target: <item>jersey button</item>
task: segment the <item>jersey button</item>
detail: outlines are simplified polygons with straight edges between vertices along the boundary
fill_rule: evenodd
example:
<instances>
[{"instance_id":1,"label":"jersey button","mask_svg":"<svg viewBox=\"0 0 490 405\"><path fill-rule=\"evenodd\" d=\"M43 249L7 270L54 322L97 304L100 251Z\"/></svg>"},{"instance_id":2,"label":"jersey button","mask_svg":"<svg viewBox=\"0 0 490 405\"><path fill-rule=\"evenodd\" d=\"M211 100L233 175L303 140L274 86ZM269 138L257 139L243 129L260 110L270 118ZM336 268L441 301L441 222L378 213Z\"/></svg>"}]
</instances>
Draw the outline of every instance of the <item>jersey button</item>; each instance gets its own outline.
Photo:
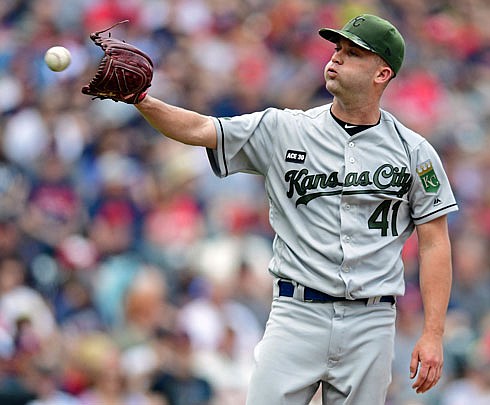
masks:
<instances>
[{"instance_id":1,"label":"jersey button","mask_svg":"<svg viewBox=\"0 0 490 405\"><path fill-rule=\"evenodd\" d=\"M350 163L355 163L355 158L354 157L350 157L349 160Z\"/></svg>"},{"instance_id":2,"label":"jersey button","mask_svg":"<svg viewBox=\"0 0 490 405\"><path fill-rule=\"evenodd\" d=\"M353 148L355 145L355 143L353 142L349 142L348 146L351 148Z\"/></svg>"},{"instance_id":3,"label":"jersey button","mask_svg":"<svg viewBox=\"0 0 490 405\"><path fill-rule=\"evenodd\" d=\"M342 271L347 273L348 272L350 271L350 267L348 266L342 266Z\"/></svg>"},{"instance_id":4,"label":"jersey button","mask_svg":"<svg viewBox=\"0 0 490 405\"><path fill-rule=\"evenodd\" d=\"M346 204L345 207L346 210L350 210L351 207L350 204Z\"/></svg>"},{"instance_id":5,"label":"jersey button","mask_svg":"<svg viewBox=\"0 0 490 405\"><path fill-rule=\"evenodd\" d=\"M351 240L351 237L349 236L345 236L344 239L348 244Z\"/></svg>"}]
</instances>

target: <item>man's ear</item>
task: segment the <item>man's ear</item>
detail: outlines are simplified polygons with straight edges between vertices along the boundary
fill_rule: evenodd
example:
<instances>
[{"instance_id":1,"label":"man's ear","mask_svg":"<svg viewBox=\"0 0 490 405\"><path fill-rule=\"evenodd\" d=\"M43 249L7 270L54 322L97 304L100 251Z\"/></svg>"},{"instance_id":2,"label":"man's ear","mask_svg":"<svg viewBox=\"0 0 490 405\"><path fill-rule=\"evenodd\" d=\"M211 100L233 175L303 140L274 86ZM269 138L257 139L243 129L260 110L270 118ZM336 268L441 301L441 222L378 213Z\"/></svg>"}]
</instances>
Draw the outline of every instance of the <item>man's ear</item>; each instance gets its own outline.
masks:
<instances>
[{"instance_id":1,"label":"man's ear","mask_svg":"<svg viewBox=\"0 0 490 405\"><path fill-rule=\"evenodd\" d=\"M394 78L394 73L392 69L390 67L386 66L381 66L375 78L375 81L380 84L386 84L390 81L393 76Z\"/></svg>"}]
</instances>

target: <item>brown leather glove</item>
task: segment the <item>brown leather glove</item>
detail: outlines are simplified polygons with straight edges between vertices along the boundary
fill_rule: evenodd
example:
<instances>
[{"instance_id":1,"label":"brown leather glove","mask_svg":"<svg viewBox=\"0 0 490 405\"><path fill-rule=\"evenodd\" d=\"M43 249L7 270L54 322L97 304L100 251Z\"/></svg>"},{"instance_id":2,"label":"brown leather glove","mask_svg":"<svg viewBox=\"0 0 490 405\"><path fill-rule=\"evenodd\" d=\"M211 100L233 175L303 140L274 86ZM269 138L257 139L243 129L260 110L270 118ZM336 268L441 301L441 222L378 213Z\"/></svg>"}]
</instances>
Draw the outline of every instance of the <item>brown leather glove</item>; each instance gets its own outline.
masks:
<instances>
[{"instance_id":1,"label":"brown leather glove","mask_svg":"<svg viewBox=\"0 0 490 405\"><path fill-rule=\"evenodd\" d=\"M123 41L111 37L110 32L108 37L101 37L100 34L109 30L115 26L128 21L124 20L104 30L93 33L89 37L104 51L104 55L94 76L91 80L89 84L82 87L82 93L101 99L111 99L115 101L121 101L130 104L136 104L142 100L151 84L153 76L153 63L149 56L134 46Z\"/></svg>"}]
</instances>

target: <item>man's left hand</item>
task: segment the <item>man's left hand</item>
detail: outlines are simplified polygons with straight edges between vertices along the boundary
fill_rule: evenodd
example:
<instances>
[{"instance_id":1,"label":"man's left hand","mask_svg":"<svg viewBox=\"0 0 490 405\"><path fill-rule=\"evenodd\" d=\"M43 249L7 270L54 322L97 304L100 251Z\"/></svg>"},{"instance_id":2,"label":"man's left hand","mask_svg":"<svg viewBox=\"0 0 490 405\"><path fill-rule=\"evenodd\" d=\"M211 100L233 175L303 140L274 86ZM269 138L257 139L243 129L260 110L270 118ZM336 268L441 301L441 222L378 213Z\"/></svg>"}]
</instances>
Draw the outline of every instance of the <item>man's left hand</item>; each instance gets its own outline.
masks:
<instances>
[{"instance_id":1,"label":"man's left hand","mask_svg":"<svg viewBox=\"0 0 490 405\"><path fill-rule=\"evenodd\" d=\"M410 365L410 379L417 378L411 387L418 393L423 393L434 387L441 377L443 362L443 352L442 337L429 334L423 334L416 344L412 354Z\"/></svg>"}]
</instances>

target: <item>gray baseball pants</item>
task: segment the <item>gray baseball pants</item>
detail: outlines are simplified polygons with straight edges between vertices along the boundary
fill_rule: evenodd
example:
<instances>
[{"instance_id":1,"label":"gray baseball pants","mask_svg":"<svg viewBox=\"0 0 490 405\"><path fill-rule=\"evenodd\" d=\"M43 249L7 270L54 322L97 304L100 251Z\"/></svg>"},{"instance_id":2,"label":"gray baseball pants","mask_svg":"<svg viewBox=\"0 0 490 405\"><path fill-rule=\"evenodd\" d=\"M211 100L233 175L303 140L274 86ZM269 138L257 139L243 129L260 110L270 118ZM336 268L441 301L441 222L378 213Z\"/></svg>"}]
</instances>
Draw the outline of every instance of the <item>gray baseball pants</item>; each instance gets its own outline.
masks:
<instances>
[{"instance_id":1,"label":"gray baseball pants","mask_svg":"<svg viewBox=\"0 0 490 405\"><path fill-rule=\"evenodd\" d=\"M308 405L321 383L323 405L384 405L391 378L391 367L393 355L396 309L395 305L385 302L369 305L363 302L349 301L340 301L328 303L303 302L295 298L278 296L276 290L271 311L263 338L254 351L255 367L251 378L247 400L247 405Z\"/></svg>"}]
</instances>

